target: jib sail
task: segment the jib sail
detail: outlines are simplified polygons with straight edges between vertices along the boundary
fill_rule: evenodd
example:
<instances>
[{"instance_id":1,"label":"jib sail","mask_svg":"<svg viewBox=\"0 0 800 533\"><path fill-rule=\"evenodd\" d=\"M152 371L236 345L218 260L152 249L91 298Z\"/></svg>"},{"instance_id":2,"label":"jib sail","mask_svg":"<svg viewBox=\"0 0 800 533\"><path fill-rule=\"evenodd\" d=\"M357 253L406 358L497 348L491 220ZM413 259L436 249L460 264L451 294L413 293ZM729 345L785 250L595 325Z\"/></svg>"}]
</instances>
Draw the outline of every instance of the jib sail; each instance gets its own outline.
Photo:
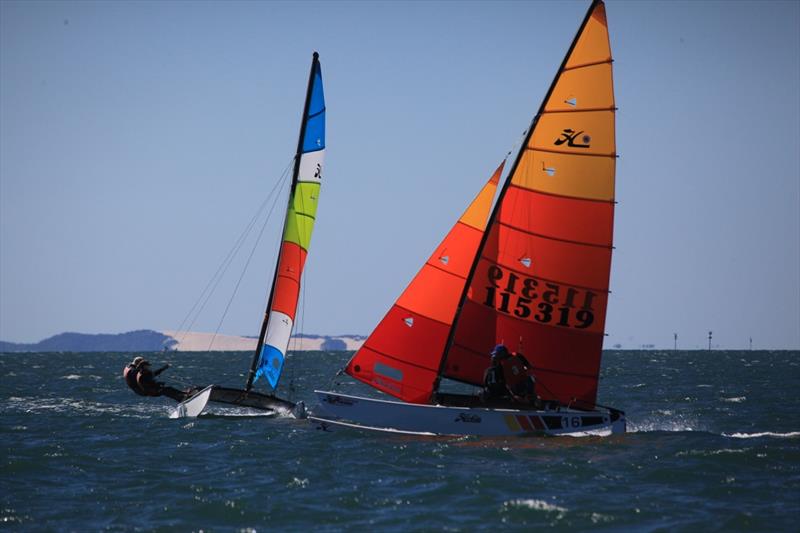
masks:
<instances>
[{"instance_id":1,"label":"jib sail","mask_svg":"<svg viewBox=\"0 0 800 533\"><path fill-rule=\"evenodd\" d=\"M445 346L459 299L463 291L468 274L482 236L503 167L502 163L473 201L352 359L348 363L345 370L350 375L378 389L411 403L427 403L433 391Z\"/></svg>"}]
</instances>

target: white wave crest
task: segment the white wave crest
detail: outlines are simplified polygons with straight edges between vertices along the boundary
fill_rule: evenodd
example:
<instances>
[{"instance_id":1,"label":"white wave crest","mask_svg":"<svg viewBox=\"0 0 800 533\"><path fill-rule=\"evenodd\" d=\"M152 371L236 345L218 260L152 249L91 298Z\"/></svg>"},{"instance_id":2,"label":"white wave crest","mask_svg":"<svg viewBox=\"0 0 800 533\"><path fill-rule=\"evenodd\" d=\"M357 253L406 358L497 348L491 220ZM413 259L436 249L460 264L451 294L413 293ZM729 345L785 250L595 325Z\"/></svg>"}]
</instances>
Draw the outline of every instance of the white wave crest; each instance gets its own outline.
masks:
<instances>
[{"instance_id":1,"label":"white wave crest","mask_svg":"<svg viewBox=\"0 0 800 533\"><path fill-rule=\"evenodd\" d=\"M280 415L282 411L266 411L254 409L246 407L208 407L203 413L203 415L211 415L216 417L237 418L264 417L275 417Z\"/></svg>"},{"instance_id":2,"label":"white wave crest","mask_svg":"<svg viewBox=\"0 0 800 533\"><path fill-rule=\"evenodd\" d=\"M628 426L627 430L629 433L648 432L682 432L701 431L705 430L694 418L679 414L675 414L673 411L665 410L658 410L654 414L658 416L652 416L640 421L634 421L628 420Z\"/></svg>"},{"instance_id":3,"label":"white wave crest","mask_svg":"<svg viewBox=\"0 0 800 533\"><path fill-rule=\"evenodd\" d=\"M721 398L723 402L736 403L740 403L746 400L746 396L743 396L739 397Z\"/></svg>"},{"instance_id":4,"label":"white wave crest","mask_svg":"<svg viewBox=\"0 0 800 533\"><path fill-rule=\"evenodd\" d=\"M769 437L780 438L793 438L800 437L800 431L793 432L782 433L774 432L745 433L732 433L734 434L723 433L722 435L727 437L744 439L753 438Z\"/></svg>"},{"instance_id":5,"label":"white wave crest","mask_svg":"<svg viewBox=\"0 0 800 533\"><path fill-rule=\"evenodd\" d=\"M533 499L513 499L515 500L510 500L503 503L503 508L525 508L540 511L553 512L561 514L566 513L568 509L547 502L543 500Z\"/></svg>"},{"instance_id":6,"label":"white wave crest","mask_svg":"<svg viewBox=\"0 0 800 533\"><path fill-rule=\"evenodd\" d=\"M309 484L309 480L306 478L301 479L297 477L294 477L292 481L287 484L288 487L293 487L306 488Z\"/></svg>"},{"instance_id":7,"label":"white wave crest","mask_svg":"<svg viewBox=\"0 0 800 533\"><path fill-rule=\"evenodd\" d=\"M99 376L95 375L88 375L90 374L84 375L70 374L61 377L61 379L70 380L92 380L97 381L103 379Z\"/></svg>"},{"instance_id":8,"label":"white wave crest","mask_svg":"<svg viewBox=\"0 0 800 533\"><path fill-rule=\"evenodd\" d=\"M742 449L735 449L723 448L725 449L711 450L697 450L681 451L676 453L676 456L703 456L703 457L716 455L729 454L735 454L744 453L748 450Z\"/></svg>"}]
</instances>

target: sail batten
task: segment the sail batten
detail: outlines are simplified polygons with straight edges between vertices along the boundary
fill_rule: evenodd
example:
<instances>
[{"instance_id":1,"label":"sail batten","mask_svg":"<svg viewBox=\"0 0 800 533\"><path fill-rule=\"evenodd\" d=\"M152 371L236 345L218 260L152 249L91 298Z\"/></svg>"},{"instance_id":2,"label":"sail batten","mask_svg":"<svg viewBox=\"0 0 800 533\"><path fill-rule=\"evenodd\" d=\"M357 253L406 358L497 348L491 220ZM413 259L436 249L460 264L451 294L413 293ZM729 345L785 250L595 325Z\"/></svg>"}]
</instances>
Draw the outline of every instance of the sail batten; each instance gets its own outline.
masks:
<instances>
[{"instance_id":1,"label":"sail batten","mask_svg":"<svg viewBox=\"0 0 800 533\"><path fill-rule=\"evenodd\" d=\"M526 151L537 152L543 152L557 154L581 156L594 157L605 157L615 159L619 156L616 152L602 153L574 153L567 151L563 150L559 150L540 147L528 146L530 147L526 147Z\"/></svg>"},{"instance_id":2,"label":"sail batten","mask_svg":"<svg viewBox=\"0 0 800 533\"><path fill-rule=\"evenodd\" d=\"M603 60L595 61L583 64L575 64L571 66L562 68L562 72L565 72L585 68L594 66L598 65L609 64L613 64L613 59Z\"/></svg>"},{"instance_id":3,"label":"sail batten","mask_svg":"<svg viewBox=\"0 0 800 533\"><path fill-rule=\"evenodd\" d=\"M317 204L321 185L325 148L325 105L320 63L316 51L313 56L302 119L281 244L267 308L246 389L250 390L254 381L262 376L266 377L272 389L276 388L280 377L296 315L302 276L316 218Z\"/></svg>"}]
</instances>

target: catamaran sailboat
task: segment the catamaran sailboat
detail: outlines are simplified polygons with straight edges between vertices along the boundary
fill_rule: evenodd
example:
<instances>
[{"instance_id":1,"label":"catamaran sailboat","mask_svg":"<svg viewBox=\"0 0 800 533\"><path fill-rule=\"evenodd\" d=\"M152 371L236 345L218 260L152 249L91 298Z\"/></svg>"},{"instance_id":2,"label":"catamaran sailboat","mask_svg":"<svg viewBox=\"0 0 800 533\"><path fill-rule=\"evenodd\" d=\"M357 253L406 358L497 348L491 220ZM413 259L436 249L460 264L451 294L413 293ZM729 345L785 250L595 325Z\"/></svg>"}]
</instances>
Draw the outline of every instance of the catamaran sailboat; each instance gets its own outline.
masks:
<instances>
[{"instance_id":1,"label":"catamaran sailboat","mask_svg":"<svg viewBox=\"0 0 800 533\"><path fill-rule=\"evenodd\" d=\"M314 225L321 183L325 149L325 103L318 53L314 52L306 95L287 208L284 220L283 235L265 314L255 352L244 389L224 387L212 385L184 400L173 414L174 417L197 416L203 409L207 401L268 411L290 412L297 417L305 416L304 406L279 398L275 394L282 371L295 319L302 276ZM253 390L254 383L261 377L265 377L272 392L264 394Z\"/></svg>"},{"instance_id":2,"label":"catamaran sailboat","mask_svg":"<svg viewBox=\"0 0 800 533\"><path fill-rule=\"evenodd\" d=\"M615 433L625 432L625 413L596 403L608 294L612 249L616 147L612 62L604 3L593 1L515 157L492 210L491 206L503 169L502 164L344 369L348 375L402 401L375 399L317 390L320 409L311 419L324 424L392 432L441 435L495 435ZM444 381L480 386L490 361L489 350L501 341L510 344L531 363L526 372L535 379L538 398L533 404L487 404L478 395L447 393L440 389Z\"/></svg>"}]
</instances>

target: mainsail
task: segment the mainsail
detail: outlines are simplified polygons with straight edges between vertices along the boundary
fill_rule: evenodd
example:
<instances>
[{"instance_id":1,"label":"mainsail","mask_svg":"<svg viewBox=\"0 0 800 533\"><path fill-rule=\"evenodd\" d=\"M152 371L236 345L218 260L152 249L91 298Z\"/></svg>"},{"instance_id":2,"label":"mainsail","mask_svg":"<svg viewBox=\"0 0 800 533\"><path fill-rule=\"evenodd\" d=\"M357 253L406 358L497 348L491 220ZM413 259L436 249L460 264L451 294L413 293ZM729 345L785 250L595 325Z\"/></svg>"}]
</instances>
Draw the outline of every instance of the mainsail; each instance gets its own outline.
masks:
<instances>
[{"instance_id":1,"label":"mainsail","mask_svg":"<svg viewBox=\"0 0 800 533\"><path fill-rule=\"evenodd\" d=\"M499 341L524 354L533 366L539 395L568 404L576 399L589 404L595 403L605 323L612 248L615 161L615 107L612 78L612 60L603 2L593 2L539 110L502 189L470 273L441 370L441 376L477 385L482 383L483 371L490 363L487 351Z\"/></svg>"},{"instance_id":2,"label":"mainsail","mask_svg":"<svg viewBox=\"0 0 800 533\"><path fill-rule=\"evenodd\" d=\"M429 401L458 303L466 281L468 273L482 236L503 167L504 161L495 172L386 315L344 369L350 375L381 390L411 403L425 403Z\"/></svg>"},{"instance_id":3,"label":"mainsail","mask_svg":"<svg viewBox=\"0 0 800 533\"><path fill-rule=\"evenodd\" d=\"M347 374L410 403L431 403L442 377L479 386L490 363L488 352L499 341L524 354L531 363L540 397L567 403L595 404L607 305L612 246L615 162L615 107L612 78L612 60L603 1L593 1L522 144L486 226L486 218L501 169L494 176L346 367Z\"/></svg>"},{"instance_id":4,"label":"mainsail","mask_svg":"<svg viewBox=\"0 0 800 533\"><path fill-rule=\"evenodd\" d=\"M315 51L312 61L297 150L294 162L293 174L277 267L274 276L267 307L246 389L250 390L255 379L265 375L271 387L276 388L280 377L295 318L300 288L301 278L314 224L320 188L325 148L325 106L320 64Z\"/></svg>"}]
</instances>

